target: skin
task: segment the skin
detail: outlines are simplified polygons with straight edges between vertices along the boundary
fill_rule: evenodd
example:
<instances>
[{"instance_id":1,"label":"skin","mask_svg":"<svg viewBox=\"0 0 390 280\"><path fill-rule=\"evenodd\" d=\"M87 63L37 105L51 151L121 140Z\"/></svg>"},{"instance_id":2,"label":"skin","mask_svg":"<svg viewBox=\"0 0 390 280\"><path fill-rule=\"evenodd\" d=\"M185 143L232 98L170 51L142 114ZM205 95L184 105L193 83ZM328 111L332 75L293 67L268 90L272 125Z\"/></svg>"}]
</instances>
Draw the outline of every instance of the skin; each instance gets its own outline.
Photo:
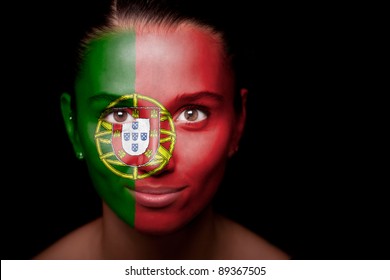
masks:
<instances>
[{"instance_id":1,"label":"skin","mask_svg":"<svg viewBox=\"0 0 390 280\"><path fill-rule=\"evenodd\" d=\"M153 32L122 31L107 35L91 42L76 83L77 118L70 120L70 96L65 93L62 97L62 110L68 133L76 153L83 153L93 182L98 192L108 206L126 223L141 232L152 234L165 234L174 232L187 224L208 206L222 179L225 169L226 162L236 149L244 127L246 91L242 89L243 108L241 116L236 114L233 107L233 77L220 43L217 38L204 30L187 25L182 25L177 28L154 27ZM100 159L96 147L94 135L99 118L109 103L120 97L136 92L159 102L170 112L176 128L176 143L171 159L161 172L141 180L132 180L116 175L105 166ZM137 202L137 191L142 188L157 189L165 188L180 189L178 197L166 207L149 207ZM111 116L103 116L108 121L115 122ZM188 113L194 113L198 116L188 117ZM132 172L133 167L129 167L128 173Z\"/></svg>"},{"instance_id":2,"label":"skin","mask_svg":"<svg viewBox=\"0 0 390 280\"><path fill-rule=\"evenodd\" d=\"M103 216L73 231L36 256L34 259L174 259L289 259L286 254L259 236L231 220L214 213L210 204L223 176L226 162L235 152L244 127L245 119L246 89L241 90L242 113L236 114L233 108L233 78L220 44L216 37L201 28L189 24L169 29L158 27L149 28L148 32L128 31L108 35L92 42L76 84L77 115L71 119L70 94L62 94L61 107L68 134L76 154L83 153L93 182L103 201ZM157 101L170 112L176 130L176 143L169 161L162 170L146 178L134 180L115 174L99 159L95 139L95 130L99 121L118 122L112 114L102 114L112 101L135 92ZM163 207L149 207L137 200L137 193L144 188L167 188L182 188L173 202ZM128 166L127 174L132 174L135 166ZM106 93L103 98L98 98L102 92ZM148 167L138 167L141 172Z\"/></svg>"}]
</instances>

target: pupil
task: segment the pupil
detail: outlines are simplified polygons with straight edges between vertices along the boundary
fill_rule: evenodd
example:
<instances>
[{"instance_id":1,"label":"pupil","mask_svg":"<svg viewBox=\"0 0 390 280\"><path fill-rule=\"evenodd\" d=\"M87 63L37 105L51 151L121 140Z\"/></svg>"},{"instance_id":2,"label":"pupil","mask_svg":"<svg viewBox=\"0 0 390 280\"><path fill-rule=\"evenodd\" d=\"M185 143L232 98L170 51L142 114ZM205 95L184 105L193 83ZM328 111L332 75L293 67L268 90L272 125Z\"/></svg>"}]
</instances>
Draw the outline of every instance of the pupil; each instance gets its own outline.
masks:
<instances>
[{"instance_id":1,"label":"pupil","mask_svg":"<svg viewBox=\"0 0 390 280\"><path fill-rule=\"evenodd\" d=\"M191 120L189 121L193 121L197 119L197 112L198 111L194 110L190 109L192 110L187 110L185 116L186 114L186 119Z\"/></svg>"},{"instance_id":2,"label":"pupil","mask_svg":"<svg viewBox=\"0 0 390 280\"><path fill-rule=\"evenodd\" d=\"M126 118L126 114L122 111L116 111L114 114L114 119L119 122L121 122L125 121L127 117Z\"/></svg>"}]
</instances>

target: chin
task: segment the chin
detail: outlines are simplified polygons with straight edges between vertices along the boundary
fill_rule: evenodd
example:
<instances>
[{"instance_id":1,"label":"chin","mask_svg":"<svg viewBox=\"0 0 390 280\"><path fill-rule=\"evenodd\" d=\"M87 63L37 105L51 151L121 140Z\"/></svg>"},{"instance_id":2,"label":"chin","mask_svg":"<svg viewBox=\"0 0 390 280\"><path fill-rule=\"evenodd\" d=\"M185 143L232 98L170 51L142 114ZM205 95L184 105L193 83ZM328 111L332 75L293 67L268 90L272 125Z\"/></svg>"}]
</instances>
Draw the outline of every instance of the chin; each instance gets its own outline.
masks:
<instances>
[{"instance_id":1,"label":"chin","mask_svg":"<svg viewBox=\"0 0 390 280\"><path fill-rule=\"evenodd\" d=\"M184 228L190 221L194 217L178 217L177 215L173 215L168 213L163 214L161 213L150 213L147 215L136 215L135 224L135 229L139 232L150 235L167 235L172 234Z\"/></svg>"},{"instance_id":2,"label":"chin","mask_svg":"<svg viewBox=\"0 0 390 280\"><path fill-rule=\"evenodd\" d=\"M158 228L154 227L142 228L136 227L135 229L140 233L147 235L156 236L163 236L173 234L181 229L181 227L174 227Z\"/></svg>"}]
</instances>

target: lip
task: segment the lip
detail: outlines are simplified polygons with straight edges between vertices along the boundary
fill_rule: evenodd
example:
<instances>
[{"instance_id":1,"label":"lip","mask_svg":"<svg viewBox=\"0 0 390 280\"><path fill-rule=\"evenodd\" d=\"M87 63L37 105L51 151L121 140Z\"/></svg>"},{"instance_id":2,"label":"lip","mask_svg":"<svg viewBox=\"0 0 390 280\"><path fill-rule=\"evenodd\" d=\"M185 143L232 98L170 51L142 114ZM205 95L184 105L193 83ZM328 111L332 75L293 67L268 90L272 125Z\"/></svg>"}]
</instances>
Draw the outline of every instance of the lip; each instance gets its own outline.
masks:
<instances>
[{"instance_id":1,"label":"lip","mask_svg":"<svg viewBox=\"0 0 390 280\"><path fill-rule=\"evenodd\" d=\"M163 208L168 206L174 202L180 197L181 193L185 187L180 188L160 187L136 187L136 190L129 189L130 193L134 196L137 203L145 207L152 208Z\"/></svg>"}]
</instances>

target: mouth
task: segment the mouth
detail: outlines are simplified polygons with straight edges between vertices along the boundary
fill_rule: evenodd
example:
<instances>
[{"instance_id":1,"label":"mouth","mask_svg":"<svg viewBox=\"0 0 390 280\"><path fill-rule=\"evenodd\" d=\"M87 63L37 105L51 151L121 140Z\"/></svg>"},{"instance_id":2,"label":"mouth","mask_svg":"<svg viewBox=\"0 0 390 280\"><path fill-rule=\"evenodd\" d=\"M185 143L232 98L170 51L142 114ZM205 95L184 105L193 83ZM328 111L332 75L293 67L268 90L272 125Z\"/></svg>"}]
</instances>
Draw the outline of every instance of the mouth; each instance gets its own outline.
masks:
<instances>
[{"instance_id":1,"label":"mouth","mask_svg":"<svg viewBox=\"0 0 390 280\"><path fill-rule=\"evenodd\" d=\"M149 208L163 208L168 206L175 202L180 196L185 187L178 188L164 187L140 187L135 190L128 189L135 198L136 203Z\"/></svg>"}]
</instances>

